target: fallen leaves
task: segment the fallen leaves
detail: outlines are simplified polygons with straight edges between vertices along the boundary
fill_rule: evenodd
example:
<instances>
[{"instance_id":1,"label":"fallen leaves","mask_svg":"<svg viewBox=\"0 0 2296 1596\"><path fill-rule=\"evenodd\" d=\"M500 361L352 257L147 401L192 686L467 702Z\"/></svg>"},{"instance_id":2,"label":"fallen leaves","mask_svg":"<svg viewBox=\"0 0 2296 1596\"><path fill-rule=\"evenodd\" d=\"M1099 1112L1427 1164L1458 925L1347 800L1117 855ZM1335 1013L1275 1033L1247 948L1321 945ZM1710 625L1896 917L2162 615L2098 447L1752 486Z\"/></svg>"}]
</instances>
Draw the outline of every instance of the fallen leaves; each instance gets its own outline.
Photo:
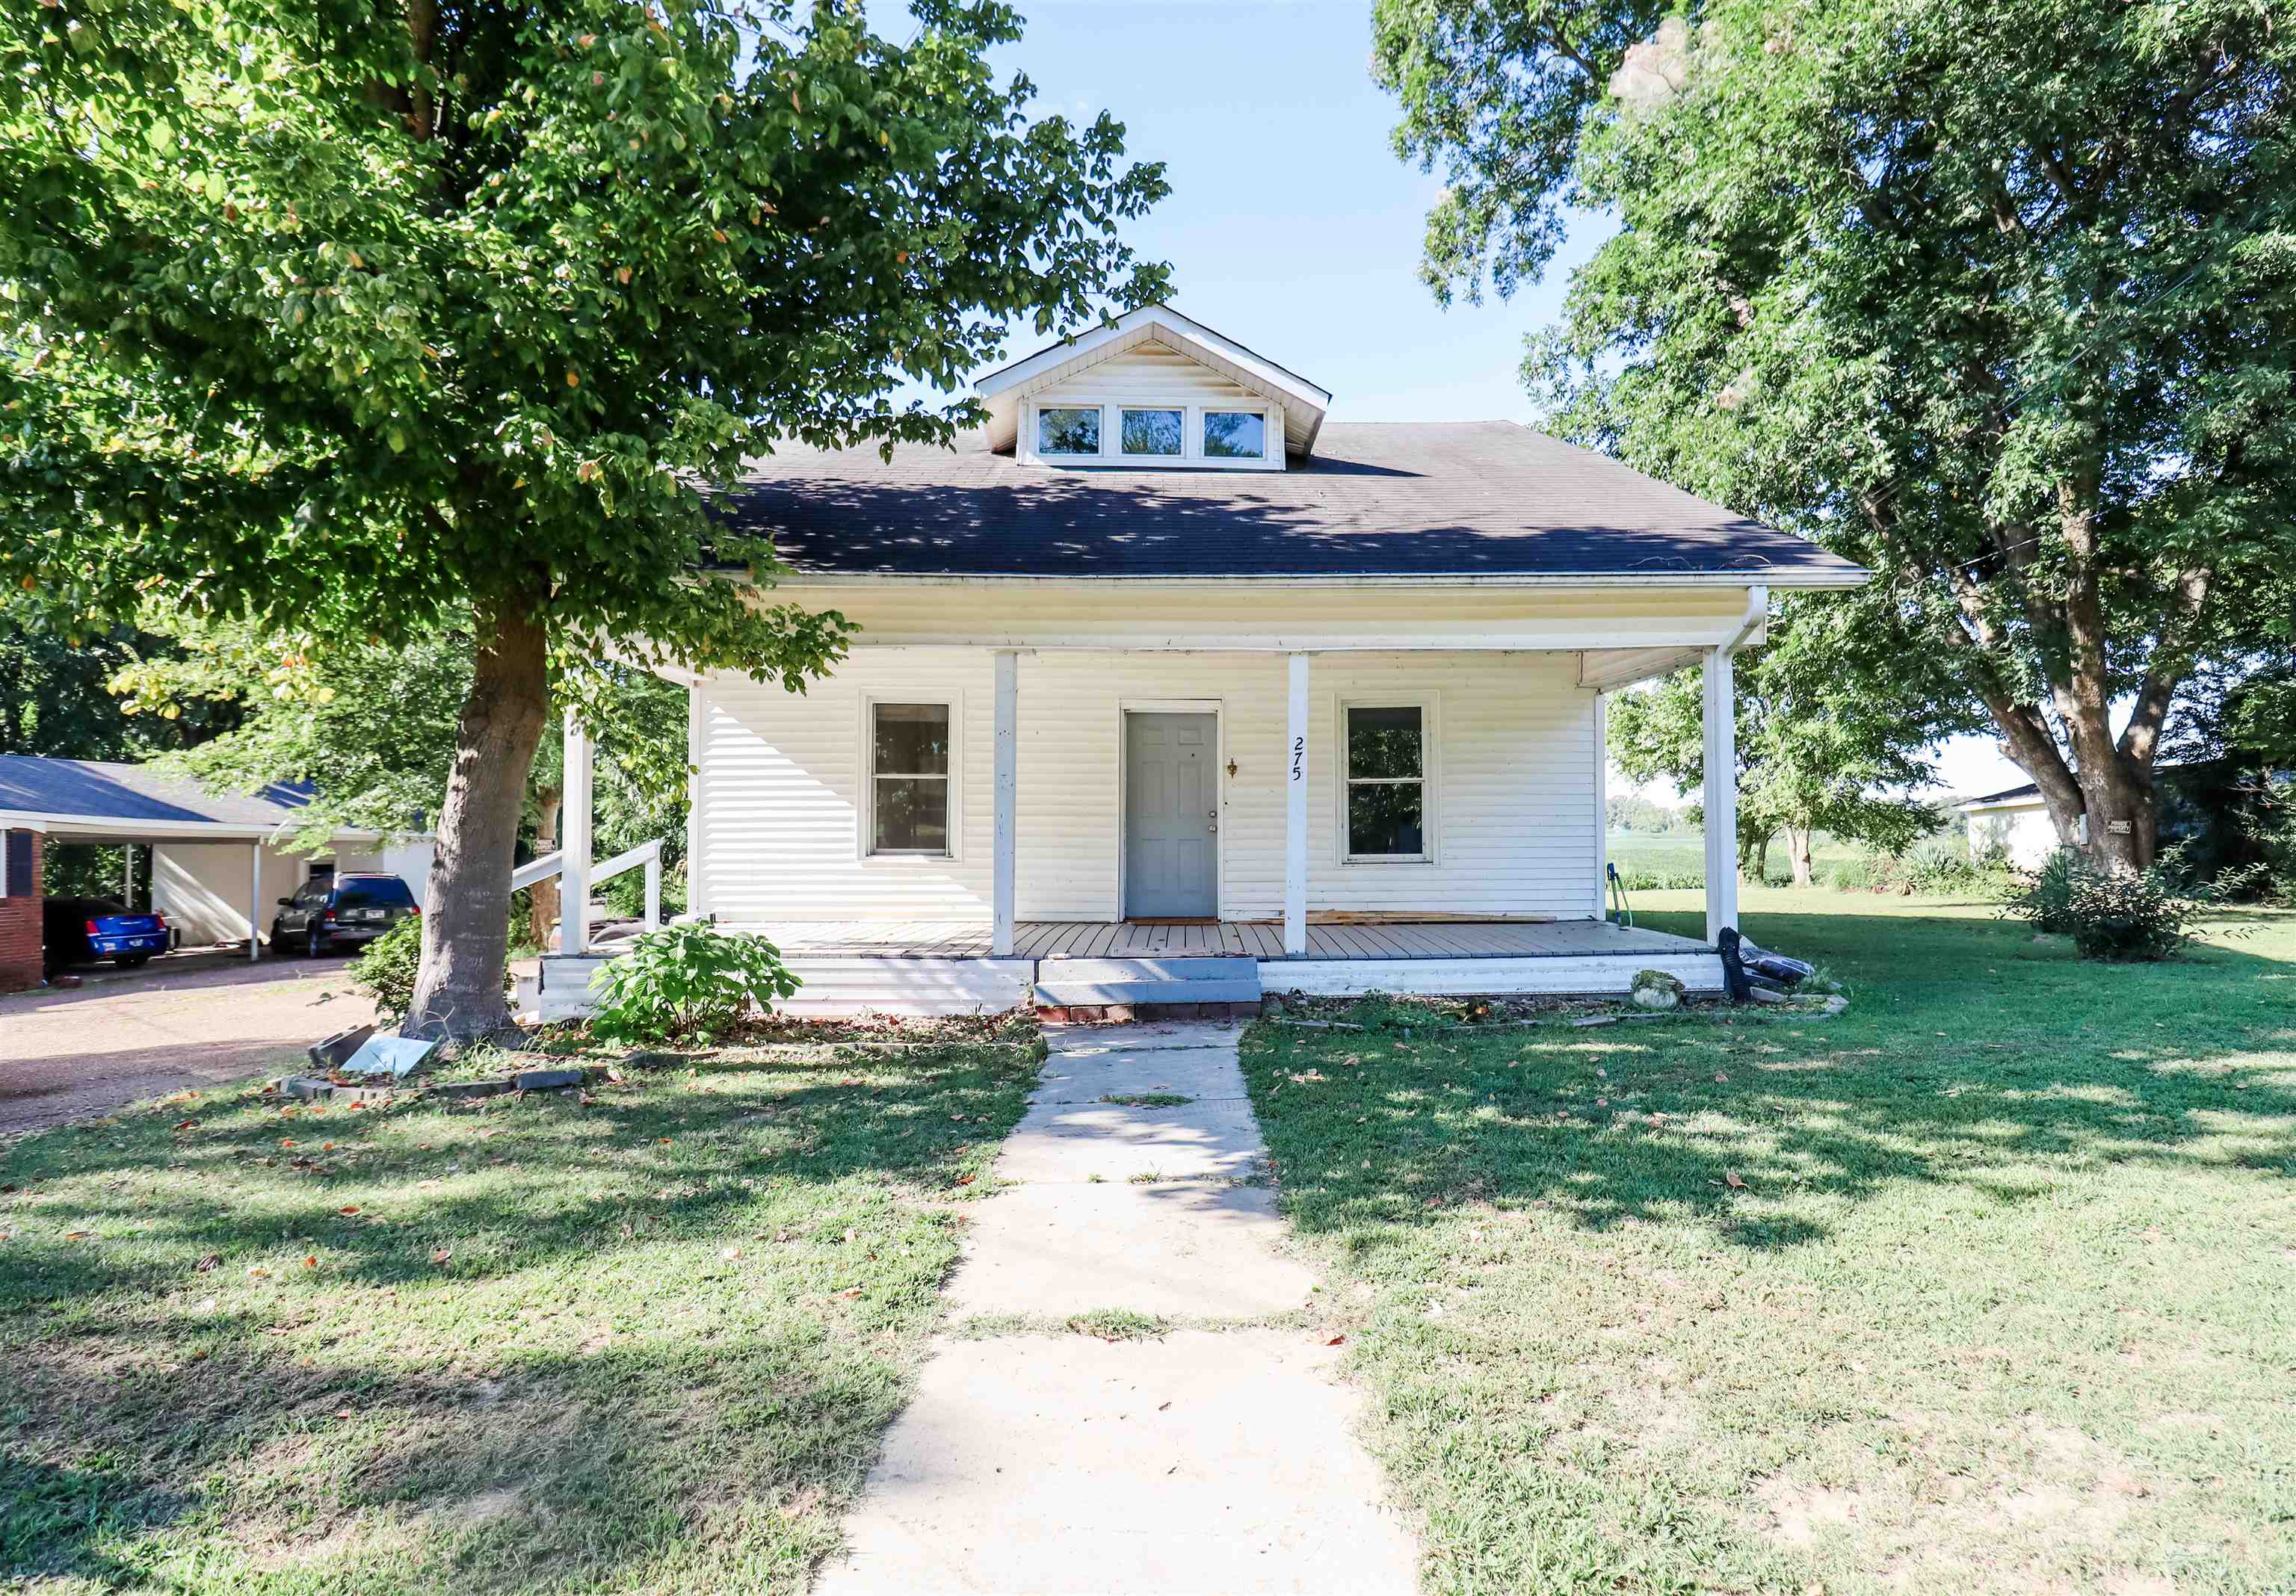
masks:
<instances>
[{"instance_id":1,"label":"fallen leaves","mask_svg":"<svg viewBox=\"0 0 2296 1596\"><path fill-rule=\"evenodd\" d=\"M1729 1189L1742 1191L1747 1189L1746 1183L1734 1169L1725 1168L1724 1180Z\"/></svg>"},{"instance_id":2,"label":"fallen leaves","mask_svg":"<svg viewBox=\"0 0 2296 1596\"><path fill-rule=\"evenodd\" d=\"M440 1248L433 1250L430 1256L430 1261L435 1265L441 1265L449 1262L452 1256L451 1248Z\"/></svg>"},{"instance_id":3,"label":"fallen leaves","mask_svg":"<svg viewBox=\"0 0 2296 1596\"><path fill-rule=\"evenodd\" d=\"M222 1260L220 1255L216 1253L210 1253L202 1256L194 1266L195 1272L201 1273L210 1272L218 1266Z\"/></svg>"}]
</instances>

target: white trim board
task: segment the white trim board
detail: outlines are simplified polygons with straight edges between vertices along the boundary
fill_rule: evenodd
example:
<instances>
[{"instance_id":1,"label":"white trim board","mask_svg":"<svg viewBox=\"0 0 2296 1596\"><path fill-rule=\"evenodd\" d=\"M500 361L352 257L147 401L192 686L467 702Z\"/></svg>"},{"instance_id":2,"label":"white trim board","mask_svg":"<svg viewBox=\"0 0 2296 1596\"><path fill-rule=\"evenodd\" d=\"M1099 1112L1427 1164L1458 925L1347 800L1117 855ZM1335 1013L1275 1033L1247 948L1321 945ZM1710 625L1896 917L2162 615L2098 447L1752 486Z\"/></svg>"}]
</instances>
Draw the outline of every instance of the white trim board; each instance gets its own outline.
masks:
<instances>
[{"instance_id":1,"label":"white trim board","mask_svg":"<svg viewBox=\"0 0 2296 1596\"><path fill-rule=\"evenodd\" d=\"M1539 994L1605 995L1627 993L1638 971L1655 969L1677 976L1691 992L1722 992L1724 978L1719 954L1709 952L1617 954L1377 961L1299 959L1261 960L1259 970L1265 991L1272 994L1296 991L1314 996L1355 995L1373 992L1420 995Z\"/></svg>"}]
</instances>

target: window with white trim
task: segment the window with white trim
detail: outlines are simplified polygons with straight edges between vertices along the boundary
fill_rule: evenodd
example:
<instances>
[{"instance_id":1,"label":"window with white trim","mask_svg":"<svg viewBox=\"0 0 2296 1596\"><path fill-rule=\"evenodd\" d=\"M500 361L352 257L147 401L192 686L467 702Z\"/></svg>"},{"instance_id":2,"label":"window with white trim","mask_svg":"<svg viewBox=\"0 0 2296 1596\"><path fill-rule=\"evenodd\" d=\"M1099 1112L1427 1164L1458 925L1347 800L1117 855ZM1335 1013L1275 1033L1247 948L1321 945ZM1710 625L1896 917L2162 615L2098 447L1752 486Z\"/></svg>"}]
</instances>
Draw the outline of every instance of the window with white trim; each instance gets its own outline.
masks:
<instances>
[{"instance_id":1,"label":"window with white trim","mask_svg":"<svg viewBox=\"0 0 2296 1596\"><path fill-rule=\"evenodd\" d=\"M1179 457L1185 453L1185 412L1181 408L1151 407L1126 407L1121 409L1119 430L1119 453L1128 457Z\"/></svg>"},{"instance_id":2,"label":"window with white trim","mask_svg":"<svg viewBox=\"0 0 2296 1596\"><path fill-rule=\"evenodd\" d=\"M1265 460L1267 455L1267 417L1259 410L1207 409L1203 413L1202 453L1206 459Z\"/></svg>"},{"instance_id":3,"label":"window with white trim","mask_svg":"<svg viewBox=\"0 0 2296 1596\"><path fill-rule=\"evenodd\" d=\"M1037 411L1037 453L1046 457L1073 456L1098 457L1102 453L1102 411L1096 406L1048 406Z\"/></svg>"},{"instance_id":4,"label":"window with white trim","mask_svg":"<svg viewBox=\"0 0 2296 1596\"><path fill-rule=\"evenodd\" d=\"M881 855L951 855L952 782L952 706L946 702L882 702L870 704L870 854Z\"/></svg>"},{"instance_id":5,"label":"window with white trim","mask_svg":"<svg viewBox=\"0 0 2296 1596\"><path fill-rule=\"evenodd\" d=\"M1432 856L1428 780L1431 715L1423 703L1391 705L1343 705L1344 735L1343 852L1349 861L1383 862L1425 860Z\"/></svg>"}]
</instances>

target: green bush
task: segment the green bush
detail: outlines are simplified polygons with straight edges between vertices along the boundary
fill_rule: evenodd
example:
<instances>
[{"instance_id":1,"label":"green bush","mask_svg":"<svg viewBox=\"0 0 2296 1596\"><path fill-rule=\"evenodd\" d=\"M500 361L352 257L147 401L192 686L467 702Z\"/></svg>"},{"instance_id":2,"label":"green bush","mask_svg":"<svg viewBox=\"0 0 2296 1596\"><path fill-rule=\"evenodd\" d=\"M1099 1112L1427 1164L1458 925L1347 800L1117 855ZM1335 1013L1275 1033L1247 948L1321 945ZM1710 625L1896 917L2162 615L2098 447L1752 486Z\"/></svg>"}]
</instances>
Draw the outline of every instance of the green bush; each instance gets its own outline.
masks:
<instances>
[{"instance_id":1,"label":"green bush","mask_svg":"<svg viewBox=\"0 0 2296 1596\"><path fill-rule=\"evenodd\" d=\"M2169 849L2142 872L2122 872L2099 867L2075 851L2062 849L2054 853L2005 905L2006 912L2044 933L2070 936L2084 958L2112 961L2159 961L2171 956L2195 935L2195 925L2210 909L2252 884L2253 872L2234 872L2206 886L2188 883L2183 850Z\"/></svg>"},{"instance_id":2,"label":"green bush","mask_svg":"<svg viewBox=\"0 0 2296 1596\"><path fill-rule=\"evenodd\" d=\"M593 1033L607 1039L633 1042L711 1042L740 1021L753 1003L766 1012L797 991L800 981L784 967L774 945L760 936L724 932L697 922L668 927L636 937L627 953L604 964L592 978L591 989L598 1003L591 1024Z\"/></svg>"},{"instance_id":3,"label":"green bush","mask_svg":"<svg viewBox=\"0 0 2296 1596\"><path fill-rule=\"evenodd\" d=\"M347 969L354 986L375 1000L380 1021L390 1024L404 1017L411 1004L420 969L423 921L409 916L371 942ZM506 994L514 990L514 977L506 969L504 987Z\"/></svg>"},{"instance_id":4,"label":"green bush","mask_svg":"<svg viewBox=\"0 0 2296 1596\"><path fill-rule=\"evenodd\" d=\"M1620 879L1623 889L1627 892L1699 889L1705 886L1703 867L1687 869L1660 864L1630 864L1620 866Z\"/></svg>"},{"instance_id":5,"label":"green bush","mask_svg":"<svg viewBox=\"0 0 2296 1596\"><path fill-rule=\"evenodd\" d=\"M388 1022L404 1017L411 1004L419 970L422 943L422 921L409 916L370 943L348 968L354 985L374 1000L380 1018Z\"/></svg>"},{"instance_id":6,"label":"green bush","mask_svg":"<svg viewBox=\"0 0 2296 1596\"><path fill-rule=\"evenodd\" d=\"M1920 844L1895 855L1872 852L1836 863L1820 876L1839 890L1928 896L2006 890L2013 880L2003 855L1991 848L1972 856L1957 838L1939 838Z\"/></svg>"}]
</instances>

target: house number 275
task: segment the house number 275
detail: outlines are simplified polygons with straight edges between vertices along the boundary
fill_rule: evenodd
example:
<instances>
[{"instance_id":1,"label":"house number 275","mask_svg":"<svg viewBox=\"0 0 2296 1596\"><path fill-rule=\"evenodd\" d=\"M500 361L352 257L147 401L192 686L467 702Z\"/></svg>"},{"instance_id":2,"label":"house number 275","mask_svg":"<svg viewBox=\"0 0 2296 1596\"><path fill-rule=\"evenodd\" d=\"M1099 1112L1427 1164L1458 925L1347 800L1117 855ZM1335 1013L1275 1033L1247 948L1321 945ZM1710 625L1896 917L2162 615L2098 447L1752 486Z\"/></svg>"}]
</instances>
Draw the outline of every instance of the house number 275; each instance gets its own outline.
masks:
<instances>
[{"instance_id":1,"label":"house number 275","mask_svg":"<svg viewBox=\"0 0 2296 1596\"><path fill-rule=\"evenodd\" d=\"M1293 782L1303 780L1303 765L1305 740L1303 736L1293 739L1291 753L1291 779Z\"/></svg>"}]
</instances>

